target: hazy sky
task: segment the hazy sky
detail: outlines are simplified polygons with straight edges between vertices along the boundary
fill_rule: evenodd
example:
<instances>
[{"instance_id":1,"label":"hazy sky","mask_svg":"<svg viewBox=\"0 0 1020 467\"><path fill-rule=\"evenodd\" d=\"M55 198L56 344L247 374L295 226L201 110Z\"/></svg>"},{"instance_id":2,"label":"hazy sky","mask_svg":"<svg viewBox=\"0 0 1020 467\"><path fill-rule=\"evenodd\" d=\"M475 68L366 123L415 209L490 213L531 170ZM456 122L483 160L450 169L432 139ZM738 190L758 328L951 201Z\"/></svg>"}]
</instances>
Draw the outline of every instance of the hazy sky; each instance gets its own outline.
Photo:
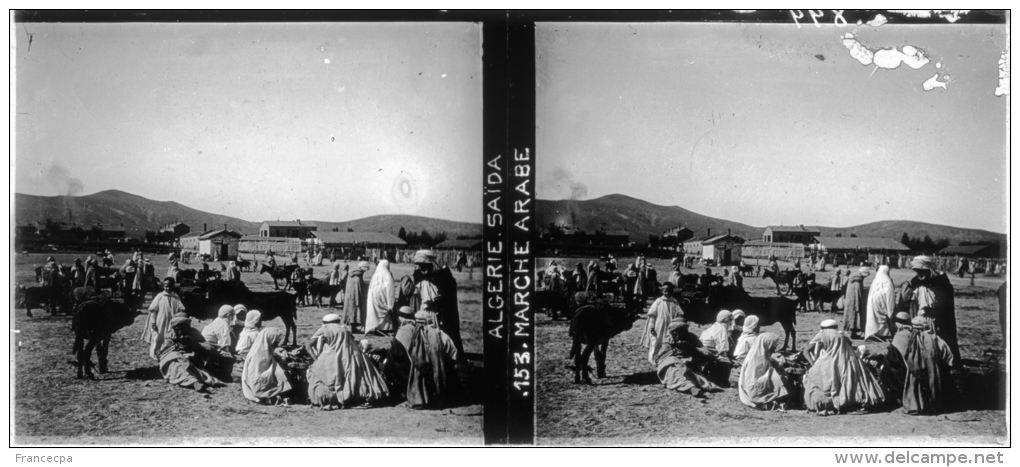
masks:
<instances>
[{"instance_id":1,"label":"hazy sky","mask_svg":"<svg viewBox=\"0 0 1020 467\"><path fill-rule=\"evenodd\" d=\"M250 220L289 219L348 220L372 215L401 213L472 222L481 220L482 98L480 25L467 23L223 24L28 24L16 26L16 192L45 195L84 194L115 188L157 200L172 200L195 208Z\"/></svg>"},{"instance_id":2,"label":"hazy sky","mask_svg":"<svg viewBox=\"0 0 1020 467\"><path fill-rule=\"evenodd\" d=\"M663 205L678 205L700 213L759 226L778 223L846 226L881 220L904 219L1005 232L1008 227L1006 179L1007 98L993 95L998 81L997 63L1008 42L1005 25L949 25L858 27L734 24L539 24L537 28L538 77L537 128L538 196L545 199L592 198L618 192ZM892 70L866 66L852 58L840 39L848 31L870 49L915 45L931 58L931 63L916 71L904 65ZM924 91L921 85L938 71L949 75L948 87Z\"/></svg>"}]
</instances>

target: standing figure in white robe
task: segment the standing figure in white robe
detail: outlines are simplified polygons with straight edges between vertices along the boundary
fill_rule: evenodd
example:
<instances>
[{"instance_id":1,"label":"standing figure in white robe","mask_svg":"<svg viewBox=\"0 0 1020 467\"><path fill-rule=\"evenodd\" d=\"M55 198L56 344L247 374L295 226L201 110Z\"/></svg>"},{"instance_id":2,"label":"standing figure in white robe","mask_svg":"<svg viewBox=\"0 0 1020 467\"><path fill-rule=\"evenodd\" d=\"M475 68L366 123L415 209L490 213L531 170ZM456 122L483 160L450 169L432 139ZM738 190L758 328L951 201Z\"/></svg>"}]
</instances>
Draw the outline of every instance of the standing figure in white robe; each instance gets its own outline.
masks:
<instances>
[{"instance_id":1,"label":"standing figure in white robe","mask_svg":"<svg viewBox=\"0 0 1020 467\"><path fill-rule=\"evenodd\" d=\"M669 326L670 322L683 316L683 312L678 301L673 296L673 283L665 282L660 286L661 296L655 300L648 310L646 325L642 335L641 345L648 347L648 360L652 365L656 365L656 357L667 342L669 337Z\"/></svg>"},{"instance_id":2,"label":"standing figure in white robe","mask_svg":"<svg viewBox=\"0 0 1020 467\"><path fill-rule=\"evenodd\" d=\"M370 281L367 300L367 312L365 328L366 333L373 331L386 332L395 331L395 326L392 315L395 298L394 279L389 269L390 262L384 259L378 263Z\"/></svg>"},{"instance_id":3,"label":"standing figure in white robe","mask_svg":"<svg viewBox=\"0 0 1020 467\"><path fill-rule=\"evenodd\" d=\"M875 278L869 289L866 307L866 321L864 337L876 336L883 338L889 338L895 333L895 325L890 318L893 316L896 299L896 288L889 275L889 268L886 264L878 268Z\"/></svg>"},{"instance_id":4,"label":"standing figure in white robe","mask_svg":"<svg viewBox=\"0 0 1020 467\"><path fill-rule=\"evenodd\" d=\"M171 278L165 278L163 282L163 291L157 294L150 303L148 317L142 331L141 340L150 344L149 354L151 358L158 361L165 347L170 345L167 339L172 332L170 322L176 313L185 313L185 308L182 301L175 291L175 281Z\"/></svg>"}]
</instances>

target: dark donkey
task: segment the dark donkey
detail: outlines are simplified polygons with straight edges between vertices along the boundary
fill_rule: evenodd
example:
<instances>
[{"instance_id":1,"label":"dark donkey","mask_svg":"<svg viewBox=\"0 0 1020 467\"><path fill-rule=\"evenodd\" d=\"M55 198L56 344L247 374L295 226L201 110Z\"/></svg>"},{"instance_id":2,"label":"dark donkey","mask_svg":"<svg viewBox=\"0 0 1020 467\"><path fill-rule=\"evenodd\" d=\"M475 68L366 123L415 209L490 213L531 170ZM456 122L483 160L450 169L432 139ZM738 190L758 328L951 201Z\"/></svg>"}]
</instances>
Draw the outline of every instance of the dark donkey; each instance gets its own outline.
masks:
<instances>
[{"instance_id":1,"label":"dark donkey","mask_svg":"<svg viewBox=\"0 0 1020 467\"><path fill-rule=\"evenodd\" d=\"M108 353L110 339L116 331L133 323L142 300L140 296L133 296L124 300L115 300L99 296L84 301L75 306L72 326L75 336L72 352L76 358L77 378L95 379L92 369L91 355L94 348L98 354L99 373L108 373Z\"/></svg>"},{"instance_id":2,"label":"dark donkey","mask_svg":"<svg viewBox=\"0 0 1020 467\"><path fill-rule=\"evenodd\" d=\"M795 270L787 270L776 273L767 269L762 272L762 279L770 279L775 283L777 294L784 295L789 295L792 291L794 279L802 272ZM786 292L784 293L779 286L786 286Z\"/></svg>"},{"instance_id":3,"label":"dark donkey","mask_svg":"<svg viewBox=\"0 0 1020 467\"><path fill-rule=\"evenodd\" d=\"M606 377L606 354L609 341L612 337L630 329L638 316L634 309L591 299L588 293L580 292L575 295L574 301L579 305L575 312L571 321L570 330L572 345L570 356L574 358L574 382L592 384L588 369L588 362L592 354L595 353L597 377L602 378Z\"/></svg>"},{"instance_id":4,"label":"dark donkey","mask_svg":"<svg viewBox=\"0 0 1020 467\"><path fill-rule=\"evenodd\" d=\"M278 284L278 280L283 279L286 283L284 290L286 290L291 287L291 280L290 278L292 274L299 266L295 264L290 264L282 266L277 266L275 269L264 263L263 262L260 266L259 274L269 273L273 279L274 285L274 289L279 289Z\"/></svg>"}]
</instances>

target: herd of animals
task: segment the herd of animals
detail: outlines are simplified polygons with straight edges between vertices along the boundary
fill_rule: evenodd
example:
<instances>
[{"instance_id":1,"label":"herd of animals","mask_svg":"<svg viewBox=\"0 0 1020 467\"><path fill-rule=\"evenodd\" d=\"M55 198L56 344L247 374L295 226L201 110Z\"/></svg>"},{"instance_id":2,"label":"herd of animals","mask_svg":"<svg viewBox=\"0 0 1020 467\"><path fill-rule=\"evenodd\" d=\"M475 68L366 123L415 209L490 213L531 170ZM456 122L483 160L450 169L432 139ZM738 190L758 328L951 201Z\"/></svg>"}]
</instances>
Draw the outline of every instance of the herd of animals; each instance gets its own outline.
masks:
<instances>
[{"instance_id":1,"label":"herd of animals","mask_svg":"<svg viewBox=\"0 0 1020 467\"><path fill-rule=\"evenodd\" d=\"M87 287L75 279L71 266L61 265L57 274L49 274L49 280L42 280L47 268L42 266L35 267L36 285L19 285L15 292L15 308L23 308L31 318L33 309L44 309L53 314L70 315L74 339L73 352L79 378L93 378L91 355L95 350L98 357L98 372L107 373L109 339L117 330L132 325L146 299L162 291L161 280L149 271L144 270L141 290L131 290L130 282L121 270L105 265L95 265L95 281ZM282 320L287 331L284 344L297 342L297 305L300 301L298 295L282 290L264 292L250 290L243 282L222 280L222 272L226 267L225 263L220 269L180 269L175 276L179 294L189 316L199 320L214 319L221 304L244 304L249 309L260 309L263 321ZM308 290L314 290L322 296L331 294L331 300L341 286L324 287L323 281L314 279L304 283ZM262 272L277 276L283 271L293 272L297 265L279 266L276 271L262 264ZM249 261L238 261L237 266L250 270L254 267Z\"/></svg>"},{"instance_id":2,"label":"herd of animals","mask_svg":"<svg viewBox=\"0 0 1020 467\"><path fill-rule=\"evenodd\" d=\"M569 277L574 271L560 271L566 277L561 286L552 286L546 270L538 272L538 283L544 286L535 293L533 305L534 310L545 312L554 320L560 317L570 318L571 353L568 357L574 359L575 383L590 382L588 374L590 357L594 354L599 378L605 373L606 349L611 338L628 330L642 316L649 298L654 298L659 284L654 274L646 275L643 289L651 292L639 297L634 295L635 281L642 279L626 270L617 272L611 268L596 271L598 284L581 284L574 278ZM752 296L741 287L722 284L721 277L706 269L706 274L675 274L676 286L674 294L684 311L687 321L701 325L713 324L720 310L741 310L749 316L756 315L762 327L778 323L784 332L783 352L788 348L796 352L796 320L798 311L823 311L826 303L834 307L844 290L831 290L828 284L815 283L815 274L792 269L777 272L748 265L740 265L733 271L744 277L760 276L773 281L777 291L777 296ZM587 313L574 313L579 307L589 305Z\"/></svg>"}]
</instances>

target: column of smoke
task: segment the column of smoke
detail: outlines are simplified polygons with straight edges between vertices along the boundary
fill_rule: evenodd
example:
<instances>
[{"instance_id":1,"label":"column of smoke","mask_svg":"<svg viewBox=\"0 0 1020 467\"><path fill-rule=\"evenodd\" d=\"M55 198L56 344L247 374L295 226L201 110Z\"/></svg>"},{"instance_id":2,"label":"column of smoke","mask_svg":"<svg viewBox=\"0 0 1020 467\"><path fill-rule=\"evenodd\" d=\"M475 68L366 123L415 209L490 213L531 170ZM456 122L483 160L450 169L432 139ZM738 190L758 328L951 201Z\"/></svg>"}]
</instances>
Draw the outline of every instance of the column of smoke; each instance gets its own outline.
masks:
<instances>
[{"instance_id":1,"label":"column of smoke","mask_svg":"<svg viewBox=\"0 0 1020 467\"><path fill-rule=\"evenodd\" d=\"M555 168L551 174L554 189L558 196L573 201L586 198L588 194L588 190L586 185L574 179L573 175L565 169L561 168ZM572 227L577 228L577 226L574 203L567 203L568 210L570 211L570 222Z\"/></svg>"},{"instance_id":2,"label":"column of smoke","mask_svg":"<svg viewBox=\"0 0 1020 467\"><path fill-rule=\"evenodd\" d=\"M71 176L70 172L62 165L56 163L52 163L39 172L39 181L47 186L60 195L69 196L76 196L82 193L84 189L83 182L78 178Z\"/></svg>"},{"instance_id":3,"label":"column of smoke","mask_svg":"<svg viewBox=\"0 0 1020 467\"><path fill-rule=\"evenodd\" d=\"M42 169L39 173L38 183L50 189L49 191L65 196L76 196L81 194L84 189L84 183L78 178L72 176L67 168L59 164L54 162ZM65 199L64 201L68 225L73 225L73 220L72 209L70 203Z\"/></svg>"}]
</instances>

